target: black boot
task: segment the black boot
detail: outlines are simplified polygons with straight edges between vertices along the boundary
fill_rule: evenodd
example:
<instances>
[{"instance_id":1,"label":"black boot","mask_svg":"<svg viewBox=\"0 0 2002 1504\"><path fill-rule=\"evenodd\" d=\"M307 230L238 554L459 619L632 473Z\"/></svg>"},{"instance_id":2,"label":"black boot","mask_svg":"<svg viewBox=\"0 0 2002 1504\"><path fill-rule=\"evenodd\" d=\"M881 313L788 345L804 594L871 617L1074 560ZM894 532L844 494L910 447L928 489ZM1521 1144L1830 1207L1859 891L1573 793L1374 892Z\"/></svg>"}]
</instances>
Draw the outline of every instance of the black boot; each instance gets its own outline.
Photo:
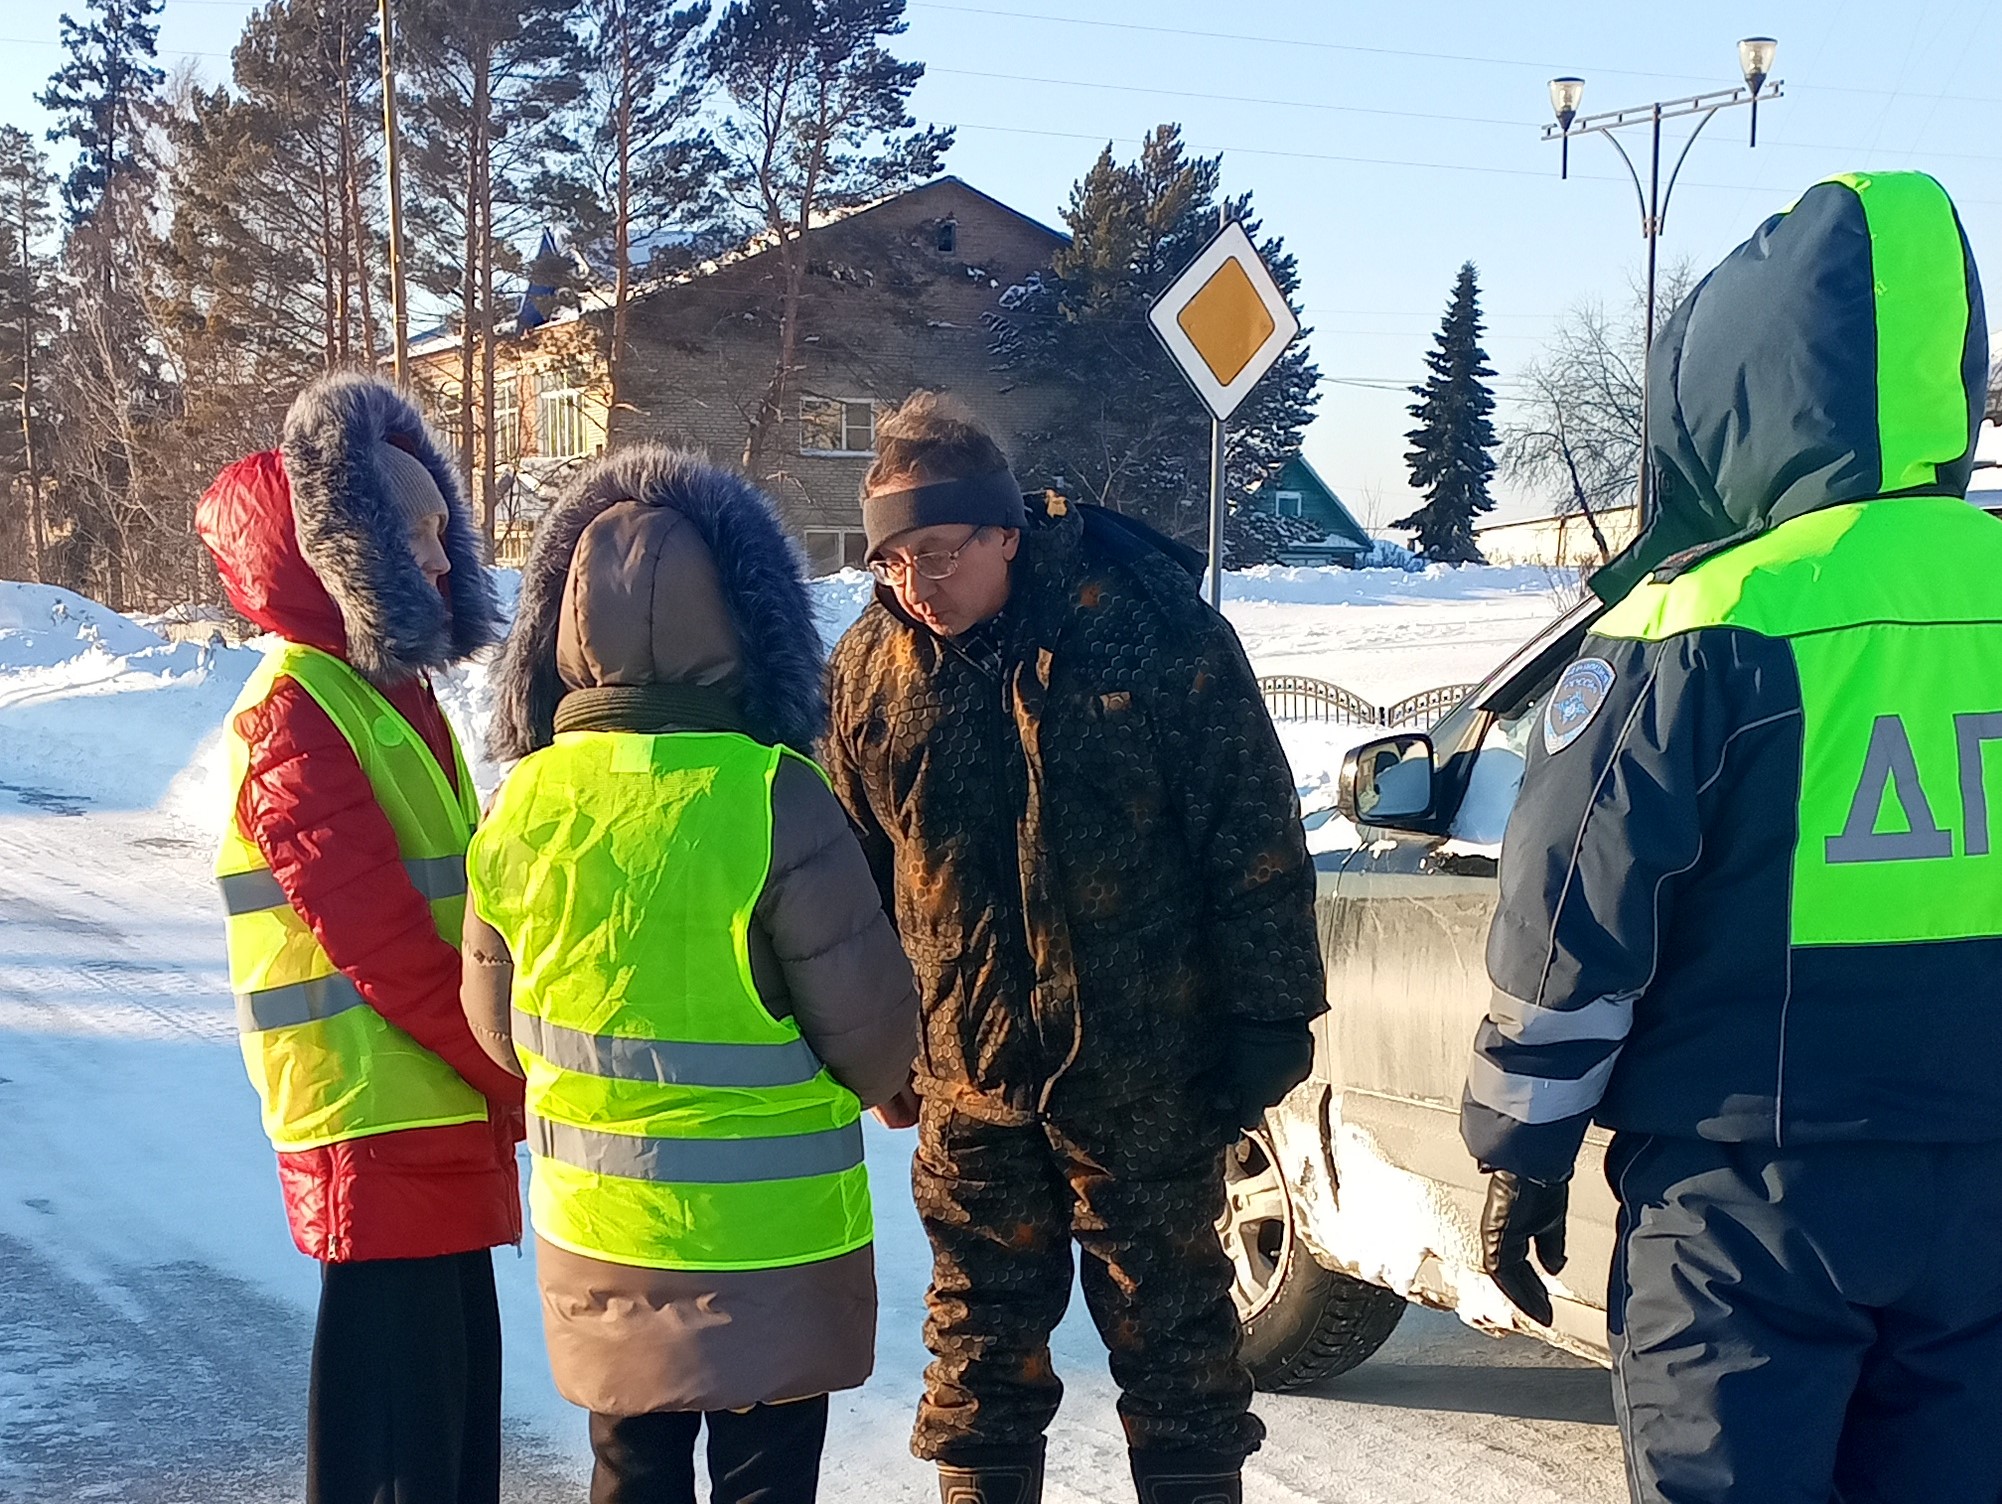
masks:
<instances>
[{"instance_id":1,"label":"black boot","mask_svg":"<svg viewBox=\"0 0 2002 1504\"><path fill-rule=\"evenodd\" d=\"M1135 1451L1130 1454L1131 1468L1140 1504L1242 1504L1241 1457L1200 1451Z\"/></svg>"},{"instance_id":2,"label":"black boot","mask_svg":"<svg viewBox=\"0 0 2002 1504\"><path fill-rule=\"evenodd\" d=\"M1031 1444L986 1446L963 1453L960 1462L938 1464L942 1504L1040 1504L1043 1488L1045 1443L1040 1439Z\"/></svg>"}]
</instances>

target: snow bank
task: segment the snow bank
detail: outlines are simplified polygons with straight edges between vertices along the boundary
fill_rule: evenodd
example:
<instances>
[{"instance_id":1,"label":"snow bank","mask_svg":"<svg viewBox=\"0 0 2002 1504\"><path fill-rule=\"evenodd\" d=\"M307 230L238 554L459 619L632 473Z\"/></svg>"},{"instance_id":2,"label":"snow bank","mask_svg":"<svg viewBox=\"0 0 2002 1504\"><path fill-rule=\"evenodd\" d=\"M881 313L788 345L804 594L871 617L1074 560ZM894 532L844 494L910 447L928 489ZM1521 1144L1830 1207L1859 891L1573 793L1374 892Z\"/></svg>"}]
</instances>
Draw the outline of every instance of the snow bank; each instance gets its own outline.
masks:
<instances>
[{"instance_id":1,"label":"snow bank","mask_svg":"<svg viewBox=\"0 0 2002 1504\"><path fill-rule=\"evenodd\" d=\"M218 632L205 641L166 639L154 626L190 627L212 618L213 608L190 606L158 617L134 619L58 587L0 581L0 802L136 809L161 805L198 827L213 827L227 794L219 729L229 705L257 661L258 640L232 647ZM1548 572L1536 568L1470 566L1417 571L1263 567L1227 575L1225 609L1260 674L1305 673L1338 682L1381 703L1436 685L1475 680L1563 608ZM1295 722L1279 726L1317 851L1351 843L1353 829L1332 816L1335 780L1345 752L1376 734L1373 729ZM484 732L492 710L492 663L482 660L437 676L439 698L459 730L478 786L491 793L503 770L483 757ZM870 600L875 583L864 570L847 570L810 582L817 624L830 645L852 624ZM494 583L504 611L511 616L521 589L518 571L495 570Z\"/></svg>"},{"instance_id":2,"label":"snow bank","mask_svg":"<svg viewBox=\"0 0 2002 1504\"><path fill-rule=\"evenodd\" d=\"M1331 567L1260 566L1226 573L1224 587L1225 608L1241 603L1386 606L1484 600L1528 594L1544 595L1567 582L1561 574L1541 567L1472 565L1459 567L1432 565L1414 571L1394 568L1350 569Z\"/></svg>"},{"instance_id":3,"label":"snow bank","mask_svg":"<svg viewBox=\"0 0 2002 1504\"><path fill-rule=\"evenodd\" d=\"M124 666L131 660L167 651L166 658L190 665L193 657L172 652L166 639L138 622L61 587L0 580L0 670L11 678L25 671L88 667ZM152 665L163 669L172 666L163 660Z\"/></svg>"},{"instance_id":4,"label":"snow bank","mask_svg":"<svg viewBox=\"0 0 2002 1504\"><path fill-rule=\"evenodd\" d=\"M147 809L161 804L178 785L208 787L214 784L213 756L224 714L258 660L255 652L219 642L170 642L139 623L64 589L0 581L0 800L51 813L79 813L85 808Z\"/></svg>"}]
</instances>

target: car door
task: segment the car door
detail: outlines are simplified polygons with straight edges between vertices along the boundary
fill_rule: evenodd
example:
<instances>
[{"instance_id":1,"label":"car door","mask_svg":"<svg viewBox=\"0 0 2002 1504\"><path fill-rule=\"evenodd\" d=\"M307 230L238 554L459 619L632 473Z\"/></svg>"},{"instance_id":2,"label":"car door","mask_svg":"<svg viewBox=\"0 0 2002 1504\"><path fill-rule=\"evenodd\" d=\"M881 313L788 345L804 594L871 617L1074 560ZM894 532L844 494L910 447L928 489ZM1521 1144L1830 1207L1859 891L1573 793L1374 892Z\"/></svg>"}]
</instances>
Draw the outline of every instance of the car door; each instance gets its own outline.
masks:
<instances>
[{"instance_id":1,"label":"car door","mask_svg":"<svg viewBox=\"0 0 2002 1504\"><path fill-rule=\"evenodd\" d=\"M1381 1270L1364 1270L1431 1304L1458 1306L1478 1324L1512 1324L1513 1312L1474 1270L1478 1263L1476 1232L1486 1179L1459 1140L1458 1111L1470 1046L1487 1007L1486 938L1496 903L1500 843L1547 696L1602 606L1588 599L1530 642L1432 729L1437 771L1432 809L1405 829L1365 825L1324 884L1319 916L1332 1008L1322 1021L1321 1058L1340 1120L1332 1133L1338 1192L1347 1214L1361 1197L1394 1201L1370 1214L1377 1225L1351 1227L1348 1238L1377 1238ZM1614 1207L1600 1171L1604 1136L1595 1131L1578 1165L1568 1267L1554 1334L1559 1344L1603 1358L1606 1275L1611 1253Z\"/></svg>"}]
</instances>

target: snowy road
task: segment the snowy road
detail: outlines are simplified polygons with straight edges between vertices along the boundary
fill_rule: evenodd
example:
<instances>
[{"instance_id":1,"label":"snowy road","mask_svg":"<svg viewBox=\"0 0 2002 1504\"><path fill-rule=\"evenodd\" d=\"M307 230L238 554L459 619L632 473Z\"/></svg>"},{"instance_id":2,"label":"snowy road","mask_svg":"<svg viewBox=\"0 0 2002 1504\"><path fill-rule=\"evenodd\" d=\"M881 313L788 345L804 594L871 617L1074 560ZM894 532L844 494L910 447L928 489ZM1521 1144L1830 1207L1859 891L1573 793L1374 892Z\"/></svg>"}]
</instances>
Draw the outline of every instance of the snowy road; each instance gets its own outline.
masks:
<instances>
[{"instance_id":1,"label":"snowy road","mask_svg":"<svg viewBox=\"0 0 2002 1504\"><path fill-rule=\"evenodd\" d=\"M318 1275L289 1245L272 1164L238 1055L208 861L220 792L214 733L255 655L167 646L129 621L74 599L52 614L47 594L0 582L0 1500L33 1504L272 1504L297 1499L305 1378ZM1412 1311L1382 1353L1317 1393L1259 1397L1271 1439L1248 1468L1246 1497L1258 1504L1611 1504L1625 1494L1605 1375L1524 1340L1494 1341L1437 1314ZM1481 674L1558 609L1544 581L1515 571L1373 579L1330 571L1281 571L1255 583L1260 599L1231 600L1230 613L1261 671L1316 672L1385 699ZM914 1504L937 1497L930 1473L905 1450L924 1357L918 1336L927 1252L907 1191L908 1139L870 1128L883 1310L877 1378L836 1403L823 1498L848 1504ZM554 1395L544 1366L531 1261L504 1249L496 1257L505 1324L510 1501L582 1504L586 1473L582 1417ZM1055 1344L1069 1393L1052 1440L1050 1504L1130 1499L1112 1386L1079 1302ZM1303 794L1322 788L1355 728L1286 727ZM476 671L442 686L463 732L484 720L484 677ZM825 627L837 632L860 601L827 589Z\"/></svg>"},{"instance_id":2,"label":"snowy road","mask_svg":"<svg viewBox=\"0 0 2002 1504\"><path fill-rule=\"evenodd\" d=\"M314 1266L289 1249L273 1175L235 1047L202 836L167 814L44 798L0 810L0 1348L0 1499L228 1504L294 1499L314 1287ZM1495 1342L1447 1317L1413 1311L1380 1356L1316 1394L1260 1397L1272 1440L1252 1464L1246 1497L1272 1504L1486 1500L1542 1504L1620 1497L1620 1469L1605 1375L1523 1341ZM903 1173L909 1140L879 1133L870 1145L879 1205L884 1310L879 1377L837 1406L825 1497L882 1504L933 1498L928 1473L903 1450L923 1357L917 1338L925 1256ZM498 1262L507 1322L511 1468L520 1500L582 1500L581 1419L552 1394L541 1361L530 1262L503 1249ZM1113 1394L1090 1327L1077 1308L1059 1335L1059 1364L1072 1388L1053 1441L1052 1504L1126 1497Z\"/></svg>"}]
</instances>

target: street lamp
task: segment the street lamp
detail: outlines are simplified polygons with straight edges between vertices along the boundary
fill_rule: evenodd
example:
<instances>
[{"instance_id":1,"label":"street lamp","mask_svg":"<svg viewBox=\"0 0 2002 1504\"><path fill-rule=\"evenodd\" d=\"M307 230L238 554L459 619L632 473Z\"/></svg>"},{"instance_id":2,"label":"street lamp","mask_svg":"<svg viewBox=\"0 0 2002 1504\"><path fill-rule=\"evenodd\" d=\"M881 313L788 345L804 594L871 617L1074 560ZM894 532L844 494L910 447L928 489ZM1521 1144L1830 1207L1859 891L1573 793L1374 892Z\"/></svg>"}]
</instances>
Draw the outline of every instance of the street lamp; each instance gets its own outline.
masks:
<instances>
[{"instance_id":1,"label":"street lamp","mask_svg":"<svg viewBox=\"0 0 2002 1504\"><path fill-rule=\"evenodd\" d=\"M1582 78L1568 76L1551 79L1549 86L1552 108L1558 122L1562 149L1560 177L1568 180L1568 140L1570 130L1582 98L1584 83Z\"/></svg>"},{"instance_id":2,"label":"street lamp","mask_svg":"<svg viewBox=\"0 0 2002 1504\"><path fill-rule=\"evenodd\" d=\"M1781 98L1782 84L1770 78L1778 43L1770 37L1749 37L1737 44L1744 86L1588 116L1578 115L1585 80L1570 75L1549 81L1550 101L1556 124L1543 127L1543 139L1561 142L1560 176L1568 178L1568 143L1573 135L1600 134L1614 146L1628 170L1635 189L1647 251L1645 324L1647 348L1651 349L1655 331L1658 242L1679 173L1697 137L1719 111L1744 104L1751 107L1750 145L1756 147L1757 105L1762 98ZM1662 121L1687 116L1701 117L1677 156L1665 189L1660 176ZM1638 505L1642 524L1649 520L1652 500L1648 452L1648 383L1644 350ZM1644 125L1651 131L1650 174L1644 189L1636 165L1614 132Z\"/></svg>"}]
</instances>

